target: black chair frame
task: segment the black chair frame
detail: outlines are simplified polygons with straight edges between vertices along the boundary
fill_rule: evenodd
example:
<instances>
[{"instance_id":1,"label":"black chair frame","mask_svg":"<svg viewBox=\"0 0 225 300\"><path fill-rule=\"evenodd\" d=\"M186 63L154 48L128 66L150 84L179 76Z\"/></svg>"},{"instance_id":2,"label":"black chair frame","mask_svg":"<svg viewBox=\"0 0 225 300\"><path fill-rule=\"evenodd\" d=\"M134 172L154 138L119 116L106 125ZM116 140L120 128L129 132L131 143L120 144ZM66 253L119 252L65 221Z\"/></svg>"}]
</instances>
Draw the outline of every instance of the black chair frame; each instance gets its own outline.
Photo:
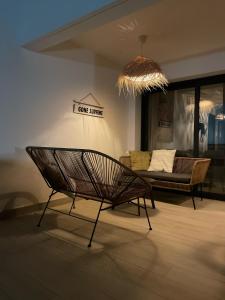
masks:
<instances>
[{"instance_id":1,"label":"black chair frame","mask_svg":"<svg viewBox=\"0 0 225 300\"><path fill-rule=\"evenodd\" d=\"M139 217L141 207L145 212L150 231L152 229L147 209L146 199L150 199L152 203L152 207L155 208L154 200L151 197L151 185L141 177L118 161L107 155L94 150L78 149L28 146L26 150L38 168L47 184L52 190L41 215L37 226L40 226L45 215L47 209L67 215L76 218L93 223L94 225L88 246L91 247L92 240L94 235L99 218L101 212L109 209L113 209L118 206L125 203L131 203L137 206ZM76 197L80 197L100 202L100 206L95 220L84 218L76 214L72 213L72 209L75 208L75 203ZM49 207L50 202L52 198L57 193L64 193L73 200L68 213ZM140 198L143 198L143 205L140 204ZM103 207L104 203L108 206ZM137 203L132 201L137 200Z\"/></svg>"}]
</instances>

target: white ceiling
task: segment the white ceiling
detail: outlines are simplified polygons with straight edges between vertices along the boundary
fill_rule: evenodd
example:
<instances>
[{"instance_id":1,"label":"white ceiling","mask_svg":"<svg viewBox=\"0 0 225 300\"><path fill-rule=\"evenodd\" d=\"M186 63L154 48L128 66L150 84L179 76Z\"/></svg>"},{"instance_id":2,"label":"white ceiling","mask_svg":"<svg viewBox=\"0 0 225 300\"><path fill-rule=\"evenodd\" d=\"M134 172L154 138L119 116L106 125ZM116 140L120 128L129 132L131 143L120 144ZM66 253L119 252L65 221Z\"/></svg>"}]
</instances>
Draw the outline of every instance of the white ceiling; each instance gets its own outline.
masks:
<instances>
[{"instance_id":1,"label":"white ceiling","mask_svg":"<svg viewBox=\"0 0 225 300\"><path fill-rule=\"evenodd\" d=\"M85 49L93 51L103 61L107 61L116 66L123 65L140 53L140 46L138 40L138 36L142 34L148 35L148 39L144 47L144 55L152 58L160 63L166 63L194 56L225 50L225 0L161 0L153 2L149 1L150 5L131 14L78 34L74 28L74 36L70 34L70 38L57 45L44 50L48 54L61 56L72 59L77 59L81 50Z\"/></svg>"}]
</instances>

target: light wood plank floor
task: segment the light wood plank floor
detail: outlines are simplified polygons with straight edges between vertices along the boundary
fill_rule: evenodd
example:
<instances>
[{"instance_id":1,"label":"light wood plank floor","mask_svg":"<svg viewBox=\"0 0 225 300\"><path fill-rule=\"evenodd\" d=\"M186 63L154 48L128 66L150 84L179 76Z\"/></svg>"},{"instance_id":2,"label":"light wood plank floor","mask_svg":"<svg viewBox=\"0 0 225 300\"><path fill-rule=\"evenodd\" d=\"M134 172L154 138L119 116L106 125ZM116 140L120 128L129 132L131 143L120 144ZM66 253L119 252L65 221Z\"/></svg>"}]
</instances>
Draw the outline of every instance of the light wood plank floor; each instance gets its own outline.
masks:
<instances>
[{"instance_id":1,"label":"light wood plank floor","mask_svg":"<svg viewBox=\"0 0 225 300\"><path fill-rule=\"evenodd\" d=\"M0 299L28 299L32 300L39 299L43 300L48 299L111 299L192 300L208 300L225 299L225 202L212 200L196 201L198 209L194 212L190 199L170 194L158 194L157 199L162 200L156 202L157 209L153 210L148 202L153 231L148 231L147 221L143 211L140 217L134 215L137 211L136 206L126 205L113 211L102 212L91 249L87 248L88 241L93 225L76 219L50 212L44 218L41 228L35 226L39 217L39 212L8 220L0 221ZM91 201L79 200L76 207L78 214L95 218L99 204ZM65 210L69 208L69 204L58 208Z\"/></svg>"}]
</instances>

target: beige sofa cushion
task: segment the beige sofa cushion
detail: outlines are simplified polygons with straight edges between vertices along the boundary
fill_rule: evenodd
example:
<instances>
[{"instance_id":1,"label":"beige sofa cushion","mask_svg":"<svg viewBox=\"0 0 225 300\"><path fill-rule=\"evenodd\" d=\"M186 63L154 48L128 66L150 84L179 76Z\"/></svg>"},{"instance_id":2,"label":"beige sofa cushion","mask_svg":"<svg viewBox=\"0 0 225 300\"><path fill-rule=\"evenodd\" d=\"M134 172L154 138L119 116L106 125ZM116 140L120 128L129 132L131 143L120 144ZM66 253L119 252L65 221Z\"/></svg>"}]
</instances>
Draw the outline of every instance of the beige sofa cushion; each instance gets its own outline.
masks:
<instances>
[{"instance_id":1,"label":"beige sofa cushion","mask_svg":"<svg viewBox=\"0 0 225 300\"><path fill-rule=\"evenodd\" d=\"M157 180L172 182L174 182L190 184L191 176L191 174L179 173L158 172L156 172L158 171L136 171L138 175L144 178L149 178Z\"/></svg>"},{"instance_id":2,"label":"beige sofa cushion","mask_svg":"<svg viewBox=\"0 0 225 300\"><path fill-rule=\"evenodd\" d=\"M149 166L151 157L151 152L147 151L130 151L129 154L130 152L131 165L131 169L135 171L140 170L147 170Z\"/></svg>"},{"instance_id":3,"label":"beige sofa cushion","mask_svg":"<svg viewBox=\"0 0 225 300\"><path fill-rule=\"evenodd\" d=\"M177 150L153 150L152 155L152 157L148 171L162 171L170 173L172 173L173 169L174 159L176 151Z\"/></svg>"}]
</instances>

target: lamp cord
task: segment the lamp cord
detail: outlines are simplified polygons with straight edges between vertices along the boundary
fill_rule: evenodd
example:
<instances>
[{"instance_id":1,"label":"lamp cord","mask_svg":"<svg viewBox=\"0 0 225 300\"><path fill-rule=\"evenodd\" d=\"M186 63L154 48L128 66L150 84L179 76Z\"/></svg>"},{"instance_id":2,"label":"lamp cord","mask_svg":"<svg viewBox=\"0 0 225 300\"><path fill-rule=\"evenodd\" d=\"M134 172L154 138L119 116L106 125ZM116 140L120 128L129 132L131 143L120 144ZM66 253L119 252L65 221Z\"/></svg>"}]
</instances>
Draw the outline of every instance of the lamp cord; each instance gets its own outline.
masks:
<instances>
[{"instance_id":1,"label":"lamp cord","mask_svg":"<svg viewBox=\"0 0 225 300\"><path fill-rule=\"evenodd\" d=\"M140 44L140 48L141 56L143 56L144 49L144 45L147 39L147 35L141 35L138 37Z\"/></svg>"},{"instance_id":2,"label":"lamp cord","mask_svg":"<svg viewBox=\"0 0 225 300\"><path fill-rule=\"evenodd\" d=\"M143 56L143 49L144 47L142 42L140 45L140 51L142 58Z\"/></svg>"}]
</instances>

